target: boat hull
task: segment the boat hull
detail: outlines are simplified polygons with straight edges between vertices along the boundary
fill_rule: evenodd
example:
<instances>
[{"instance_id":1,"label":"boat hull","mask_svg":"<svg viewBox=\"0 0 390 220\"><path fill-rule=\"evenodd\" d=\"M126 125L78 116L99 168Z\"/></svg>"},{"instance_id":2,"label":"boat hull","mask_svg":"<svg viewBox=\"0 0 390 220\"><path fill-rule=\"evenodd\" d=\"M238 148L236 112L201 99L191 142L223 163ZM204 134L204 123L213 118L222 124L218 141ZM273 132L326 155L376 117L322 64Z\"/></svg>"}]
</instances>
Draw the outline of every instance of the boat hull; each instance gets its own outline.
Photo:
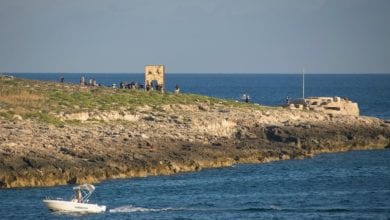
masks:
<instances>
[{"instance_id":1,"label":"boat hull","mask_svg":"<svg viewBox=\"0 0 390 220\"><path fill-rule=\"evenodd\" d=\"M65 212L88 213L96 213L105 212L106 210L106 206L100 206L96 204L79 203L70 201L52 200L43 200L44 204L52 211Z\"/></svg>"}]
</instances>

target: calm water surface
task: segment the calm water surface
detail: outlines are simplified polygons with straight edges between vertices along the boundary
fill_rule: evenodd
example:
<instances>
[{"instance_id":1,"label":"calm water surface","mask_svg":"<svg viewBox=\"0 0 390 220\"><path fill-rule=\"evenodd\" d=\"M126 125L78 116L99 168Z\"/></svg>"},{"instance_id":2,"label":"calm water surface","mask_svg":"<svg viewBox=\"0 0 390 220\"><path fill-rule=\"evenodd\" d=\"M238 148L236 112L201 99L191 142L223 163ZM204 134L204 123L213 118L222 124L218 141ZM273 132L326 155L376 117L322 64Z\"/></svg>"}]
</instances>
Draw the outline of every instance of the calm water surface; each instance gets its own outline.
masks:
<instances>
[{"instance_id":1,"label":"calm water surface","mask_svg":"<svg viewBox=\"0 0 390 220\"><path fill-rule=\"evenodd\" d=\"M93 200L101 204L108 205L107 213L78 216L50 213L43 204L42 199L47 195L58 197L71 194L71 186L64 186L48 188L41 188L0 190L0 217L6 219L185 219L254 219L271 218L294 219L330 218L353 219L390 219L390 150L376 150L374 151L357 151L351 152L319 155L311 159L282 161L265 164L249 165L238 165L234 167L219 169L210 169L195 173L187 173L170 176L165 176L106 181L97 185L97 190Z\"/></svg>"}]
</instances>

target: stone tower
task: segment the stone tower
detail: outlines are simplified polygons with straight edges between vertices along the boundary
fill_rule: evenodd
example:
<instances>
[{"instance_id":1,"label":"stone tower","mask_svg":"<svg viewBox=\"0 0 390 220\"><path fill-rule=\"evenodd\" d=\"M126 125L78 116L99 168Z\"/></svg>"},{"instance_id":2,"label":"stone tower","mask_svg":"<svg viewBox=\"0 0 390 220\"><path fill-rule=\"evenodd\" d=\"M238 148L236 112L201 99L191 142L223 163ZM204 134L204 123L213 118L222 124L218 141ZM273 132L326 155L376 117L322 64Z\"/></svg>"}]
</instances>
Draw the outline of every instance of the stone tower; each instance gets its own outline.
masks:
<instances>
[{"instance_id":1,"label":"stone tower","mask_svg":"<svg viewBox=\"0 0 390 220\"><path fill-rule=\"evenodd\" d=\"M146 89L148 85L152 87L152 86L156 86L156 84L151 84L154 83L152 82L157 83L159 90L164 91L164 86L165 86L164 82L165 76L165 69L164 65L146 65L145 68L145 87Z\"/></svg>"}]
</instances>

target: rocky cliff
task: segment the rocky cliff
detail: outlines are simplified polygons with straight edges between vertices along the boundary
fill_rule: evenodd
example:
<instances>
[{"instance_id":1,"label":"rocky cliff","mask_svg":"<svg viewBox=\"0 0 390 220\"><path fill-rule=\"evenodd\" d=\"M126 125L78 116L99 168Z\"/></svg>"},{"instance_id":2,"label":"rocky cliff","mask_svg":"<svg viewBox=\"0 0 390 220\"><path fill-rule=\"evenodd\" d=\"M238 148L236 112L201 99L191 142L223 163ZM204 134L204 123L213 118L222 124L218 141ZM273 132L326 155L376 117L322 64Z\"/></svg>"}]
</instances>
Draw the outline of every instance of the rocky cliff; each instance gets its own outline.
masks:
<instances>
[{"instance_id":1,"label":"rocky cliff","mask_svg":"<svg viewBox=\"0 0 390 220\"><path fill-rule=\"evenodd\" d=\"M51 111L49 116L59 120L61 124L30 118L25 115L0 115L0 187L7 188L16 187L49 186L72 183L93 183L108 179L156 175L166 175L179 172L196 171L206 168L230 166L236 163L259 163L277 160L292 159L300 159L324 152L333 152L366 149L378 149L389 147L390 137L390 123L376 118L351 116L338 116L315 112L251 106L229 105L222 102L197 101L183 104L177 103L154 105L142 104L130 109L113 108L105 110L90 108L77 108L77 111ZM7 107L4 103L0 112ZM180 100L180 96L173 98Z\"/></svg>"}]
</instances>

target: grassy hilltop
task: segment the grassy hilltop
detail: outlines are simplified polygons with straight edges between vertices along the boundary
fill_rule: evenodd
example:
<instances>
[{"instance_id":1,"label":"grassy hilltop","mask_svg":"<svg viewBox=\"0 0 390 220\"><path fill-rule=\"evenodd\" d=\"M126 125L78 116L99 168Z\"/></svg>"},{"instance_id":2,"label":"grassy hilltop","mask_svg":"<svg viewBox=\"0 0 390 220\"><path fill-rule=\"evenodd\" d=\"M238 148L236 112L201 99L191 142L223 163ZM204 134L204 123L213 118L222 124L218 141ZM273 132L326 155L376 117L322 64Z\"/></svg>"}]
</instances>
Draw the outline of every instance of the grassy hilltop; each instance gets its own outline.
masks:
<instances>
[{"instance_id":1,"label":"grassy hilltop","mask_svg":"<svg viewBox=\"0 0 390 220\"><path fill-rule=\"evenodd\" d=\"M143 90L114 89L105 87L99 87L81 86L73 84L68 84L40 81L3 77L0 76L0 116L11 120L18 118L39 120L39 121L51 123L60 126L67 121L60 121L55 115L61 113L70 113L90 111L98 111L125 110L133 113L137 107L145 106L149 106L158 111L162 105L187 104L198 104L203 103L209 105L215 104L233 107L261 108L260 106L198 95L192 94L184 94L176 95L169 93L162 94L156 91L151 91L147 92Z\"/></svg>"}]
</instances>

